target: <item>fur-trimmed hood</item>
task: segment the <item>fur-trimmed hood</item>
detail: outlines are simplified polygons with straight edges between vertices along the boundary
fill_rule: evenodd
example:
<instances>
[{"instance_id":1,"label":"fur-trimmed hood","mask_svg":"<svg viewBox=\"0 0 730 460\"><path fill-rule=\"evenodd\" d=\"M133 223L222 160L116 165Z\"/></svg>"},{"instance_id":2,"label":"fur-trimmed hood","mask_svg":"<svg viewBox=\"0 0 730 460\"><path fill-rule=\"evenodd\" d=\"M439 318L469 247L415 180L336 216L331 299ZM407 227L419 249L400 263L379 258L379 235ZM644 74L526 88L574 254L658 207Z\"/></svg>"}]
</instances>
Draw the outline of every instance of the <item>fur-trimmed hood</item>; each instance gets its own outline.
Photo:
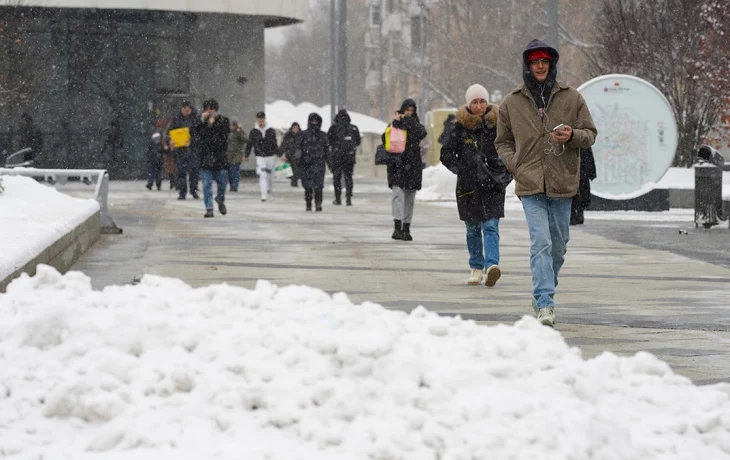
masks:
<instances>
[{"instance_id":1,"label":"fur-trimmed hood","mask_svg":"<svg viewBox=\"0 0 730 460\"><path fill-rule=\"evenodd\" d=\"M465 128L471 130L477 129L484 124L491 129L496 127L498 118L499 106L496 104L489 104L485 115L481 118L472 114L469 110L467 105L464 105L459 108L457 115L457 121Z\"/></svg>"}]
</instances>

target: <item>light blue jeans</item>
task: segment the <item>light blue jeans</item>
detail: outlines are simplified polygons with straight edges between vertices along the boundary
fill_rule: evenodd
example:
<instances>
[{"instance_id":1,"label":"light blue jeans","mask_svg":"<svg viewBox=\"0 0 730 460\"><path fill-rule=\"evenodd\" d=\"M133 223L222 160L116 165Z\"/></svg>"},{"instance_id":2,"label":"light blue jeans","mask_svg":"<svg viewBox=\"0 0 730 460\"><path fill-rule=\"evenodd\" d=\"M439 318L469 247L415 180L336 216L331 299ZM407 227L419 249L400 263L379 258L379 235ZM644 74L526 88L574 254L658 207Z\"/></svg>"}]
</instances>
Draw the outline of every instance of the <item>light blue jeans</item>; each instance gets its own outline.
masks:
<instances>
[{"instance_id":1,"label":"light blue jeans","mask_svg":"<svg viewBox=\"0 0 730 460\"><path fill-rule=\"evenodd\" d=\"M533 296L538 308L555 307L554 297L556 288L558 284L558 274L563 265L569 239L569 229L572 198L550 198L545 193L529 196L525 196L521 199L527 222L531 241L530 256L530 266L533 284Z\"/></svg>"},{"instance_id":2,"label":"light blue jeans","mask_svg":"<svg viewBox=\"0 0 730 460\"><path fill-rule=\"evenodd\" d=\"M465 222L467 246L470 255L469 262L470 268L483 270L487 269L493 265L498 265L500 256L499 247L499 219L493 219L480 222Z\"/></svg>"},{"instance_id":3,"label":"light blue jeans","mask_svg":"<svg viewBox=\"0 0 730 460\"><path fill-rule=\"evenodd\" d=\"M223 202L225 201L225 193L227 185L228 175L228 171L224 169L214 171L203 169L200 172L203 183L204 201L206 210L213 210L213 198L212 183L214 179L217 183L217 193L216 200Z\"/></svg>"}]
</instances>

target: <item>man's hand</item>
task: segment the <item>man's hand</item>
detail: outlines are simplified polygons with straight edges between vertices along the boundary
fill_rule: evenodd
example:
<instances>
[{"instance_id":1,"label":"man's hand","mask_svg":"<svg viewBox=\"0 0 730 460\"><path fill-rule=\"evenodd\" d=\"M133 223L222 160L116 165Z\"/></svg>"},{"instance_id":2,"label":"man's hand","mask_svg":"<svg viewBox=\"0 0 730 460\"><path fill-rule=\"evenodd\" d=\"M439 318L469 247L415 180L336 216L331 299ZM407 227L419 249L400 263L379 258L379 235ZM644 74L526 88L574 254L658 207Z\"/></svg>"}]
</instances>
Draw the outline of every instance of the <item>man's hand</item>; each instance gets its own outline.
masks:
<instances>
[{"instance_id":1,"label":"man's hand","mask_svg":"<svg viewBox=\"0 0 730 460\"><path fill-rule=\"evenodd\" d=\"M558 144L563 144L567 143L570 139L572 135L572 128L566 124L561 130L556 130L551 133L553 141Z\"/></svg>"},{"instance_id":2,"label":"man's hand","mask_svg":"<svg viewBox=\"0 0 730 460\"><path fill-rule=\"evenodd\" d=\"M394 120L399 121L402 119L403 115L401 113L397 112L396 112L394 116Z\"/></svg>"}]
</instances>

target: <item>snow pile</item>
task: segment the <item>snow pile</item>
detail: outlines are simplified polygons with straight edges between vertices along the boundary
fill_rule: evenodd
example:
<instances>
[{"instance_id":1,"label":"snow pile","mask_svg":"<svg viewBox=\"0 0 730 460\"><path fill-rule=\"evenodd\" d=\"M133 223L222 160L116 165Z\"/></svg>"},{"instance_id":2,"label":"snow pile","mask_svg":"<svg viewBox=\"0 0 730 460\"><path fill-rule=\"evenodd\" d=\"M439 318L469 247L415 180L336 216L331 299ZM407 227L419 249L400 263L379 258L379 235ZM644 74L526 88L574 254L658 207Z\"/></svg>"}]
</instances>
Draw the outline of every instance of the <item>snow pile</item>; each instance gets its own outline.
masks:
<instances>
[{"instance_id":1,"label":"snow pile","mask_svg":"<svg viewBox=\"0 0 730 460\"><path fill-rule=\"evenodd\" d=\"M306 102L296 106L289 102L279 100L265 106L267 121L272 127L284 132L288 131L293 123L298 122L303 129L306 129L308 117L312 112L317 113L323 118L322 129L326 132L331 125L330 105L319 107L311 103ZM387 123L372 117L360 113L348 111L353 124L357 126L361 133L372 133L380 135L386 131Z\"/></svg>"},{"instance_id":2,"label":"snow pile","mask_svg":"<svg viewBox=\"0 0 730 460\"><path fill-rule=\"evenodd\" d=\"M456 201L455 195L456 191L457 176L447 169L441 162L436 165L426 168L423 172L423 178L422 189L416 196L417 200L424 201ZM507 186L506 193L508 197L515 197L514 181Z\"/></svg>"},{"instance_id":3,"label":"snow pile","mask_svg":"<svg viewBox=\"0 0 730 460\"><path fill-rule=\"evenodd\" d=\"M23 275L0 299L0 455L8 458L148 460L156 459L347 460L569 459L717 459L730 457L730 385L699 387L672 372L667 364L644 352L628 359L609 354L585 362L577 349L569 349L559 333L525 317L513 326L484 327L458 318L441 317L420 308L407 315L372 304L353 305L343 293L333 296L308 287L279 288L261 281L253 291L221 285L193 290L178 280L147 276L136 286L112 287L93 292L88 278L78 272L62 276L46 266L33 279Z\"/></svg>"},{"instance_id":4,"label":"snow pile","mask_svg":"<svg viewBox=\"0 0 730 460\"><path fill-rule=\"evenodd\" d=\"M455 201L455 196L457 176L445 167L441 162L436 165L429 167L423 170L422 188L417 194L416 199L422 201L441 201L448 200Z\"/></svg>"},{"instance_id":5,"label":"snow pile","mask_svg":"<svg viewBox=\"0 0 730 460\"><path fill-rule=\"evenodd\" d=\"M43 185L28 177L14 176L3 176L5 191L0 196L0 270L0 279L4 279L16 270L35 258L45 249L82 223L99 210L99 205L95 200L74 198L59 192L53 188Z\"/></svg>"}]
</instances>

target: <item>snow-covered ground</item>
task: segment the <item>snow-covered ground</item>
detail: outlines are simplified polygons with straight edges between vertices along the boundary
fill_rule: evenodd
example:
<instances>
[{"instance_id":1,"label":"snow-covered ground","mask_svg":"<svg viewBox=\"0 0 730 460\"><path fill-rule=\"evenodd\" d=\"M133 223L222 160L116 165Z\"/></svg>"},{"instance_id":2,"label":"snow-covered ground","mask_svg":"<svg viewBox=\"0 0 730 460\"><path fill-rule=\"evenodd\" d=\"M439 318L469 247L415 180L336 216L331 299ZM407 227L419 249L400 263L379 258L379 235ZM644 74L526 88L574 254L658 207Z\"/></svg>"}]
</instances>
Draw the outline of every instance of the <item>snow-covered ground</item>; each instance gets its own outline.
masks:
<instances>
[{"instance_id":1,"label":"snow-covered ground","mask_svg":"<svg viewBox=\"0 0 730 460\"><path fill-rule=\"evenodd\" d=\"M0 279L3 279L33 259L49 246L82 223L99 210L99 205L95 200L74 198L59 192L51 187L43 185L30 178L17 176L3 176L4 191L0 195L0 259Z\"/></svg>"},{"instance_id":2,"label":"snow-covered ground","mask_svg":"<svg viewBox=\"0 0 730 460\"><path fill-rule=\"evenodd\" d=\"M147 276L136 286L116 286L93 292L88 277L73 272L64 276L43 265L36 276L17 279L0 299L0 457L14 459L74 460L249 459L365 460L578 459L730 459L730 384L696 387L688 379L674 374L668 365L646 352L624 359L608 353L584 361L578 349L568 347L559 333L525 317L513 326L486 327L456 318L441 317L420 307L408 315L373 304L353 305L344 294L330 295L312 288L293 286L280 289L262 280L253 291L224 285L193 289L178 280Z\"/></svg>"}]
</instances>

